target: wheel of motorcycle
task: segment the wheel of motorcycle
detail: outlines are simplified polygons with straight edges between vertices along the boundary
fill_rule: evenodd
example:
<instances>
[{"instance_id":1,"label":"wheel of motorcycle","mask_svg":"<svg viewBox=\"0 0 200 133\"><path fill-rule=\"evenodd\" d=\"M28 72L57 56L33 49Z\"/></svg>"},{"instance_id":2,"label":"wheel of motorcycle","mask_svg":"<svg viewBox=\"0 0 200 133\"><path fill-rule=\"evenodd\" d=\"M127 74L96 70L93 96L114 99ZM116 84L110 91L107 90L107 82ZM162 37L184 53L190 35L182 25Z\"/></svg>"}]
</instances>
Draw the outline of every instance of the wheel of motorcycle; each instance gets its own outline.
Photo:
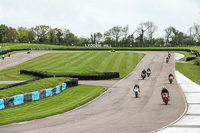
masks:
<instances>
[{"instance_id":1,"label":"wheel of motorcycle","mask_svg":"<svg viewBox=\"0 0 200 133\"><path fill-rule=\"evenodd\" d=\"M169 104L168 103L167 99L166 101L165 99L165 105Z\"/></svg>"},{"instance_id":2,"label":"wheel of motorcycle","mask_svg":"<svg viewBox=\"0 0 200 133\"><path fill-rule=\"evenodd\" d=\"M136 99L138 96L138 92L135 92Z\"/></svg>"}]
</instances>

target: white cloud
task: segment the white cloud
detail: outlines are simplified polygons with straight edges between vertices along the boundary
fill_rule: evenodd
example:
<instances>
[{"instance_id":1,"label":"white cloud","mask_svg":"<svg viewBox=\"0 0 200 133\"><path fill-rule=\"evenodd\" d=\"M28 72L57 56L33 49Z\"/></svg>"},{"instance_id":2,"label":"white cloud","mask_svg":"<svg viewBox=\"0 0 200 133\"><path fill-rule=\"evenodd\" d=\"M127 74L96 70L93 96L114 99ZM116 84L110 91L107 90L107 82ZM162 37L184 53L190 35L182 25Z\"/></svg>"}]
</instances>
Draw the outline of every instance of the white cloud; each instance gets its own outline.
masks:
<instances>
[{"instance_id":1,"label":"white cloud","mask_svg":"<svg viewBox=\"0 0 200 133\"><path fill-rule=\"evenodd\" d=\"M155 37L164 36L164 29L170 26L173 26L179 30L185 32L195 23L200 23L200 0L11 0L0 0L0 23L5 24L16 28L21 26L29 28L34 27L37 25L48 25L54 28L68 28L74 33L79 36L89 37L90 33L97 32L104 32L114 26L124 26L128 24L130 28L130 33L134 31L141 22L149 21L153 21L158 26L158 30Z\"/></svg>"}]
</instances>

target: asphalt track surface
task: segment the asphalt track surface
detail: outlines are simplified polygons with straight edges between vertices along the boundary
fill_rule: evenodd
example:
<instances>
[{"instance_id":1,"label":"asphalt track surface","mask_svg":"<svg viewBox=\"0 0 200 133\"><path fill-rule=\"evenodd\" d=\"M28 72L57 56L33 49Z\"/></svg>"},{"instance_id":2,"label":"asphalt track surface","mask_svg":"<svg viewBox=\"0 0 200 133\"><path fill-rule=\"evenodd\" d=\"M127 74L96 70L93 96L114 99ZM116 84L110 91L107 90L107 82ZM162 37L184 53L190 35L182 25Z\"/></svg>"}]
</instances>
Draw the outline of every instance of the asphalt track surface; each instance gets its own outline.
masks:
<instances>
[{"instance_id":1,"label":"asphalt track surface","mask_svg":"<svg viewBox=\"0 0 200 133\"><path fill-rule=\"evenodd\" d=\"M173 84L169 84L168 79L168 73L173 72L174 74L175 66L175 62L174 55L171 56L169 63L165 63L165 59L168 53L165 52L146 52L146 56L140 62L133 72L123 79L116 82L111 84L113 85L103 94L99 97L85 105L71 111L61 114L37 120L21 123L17 123L6 125L0 127L0 133L43 133L47 132L54 133L67 133L65 132L74 133L147 133L155 131L167 125L172 123L181 117L185 110L185 99L182 91L175 80L174 80ZM162 101L160 91L161 93L162 86L166 86L170 93L170 98L171 100L167 106ZM152 72L151 76L142 81L140 74L142 70L147 68L150 67ZM135 98L133 91L133 87L135 83L139 84L141 89L140 98Z\"/></svg>"}]
</instances>

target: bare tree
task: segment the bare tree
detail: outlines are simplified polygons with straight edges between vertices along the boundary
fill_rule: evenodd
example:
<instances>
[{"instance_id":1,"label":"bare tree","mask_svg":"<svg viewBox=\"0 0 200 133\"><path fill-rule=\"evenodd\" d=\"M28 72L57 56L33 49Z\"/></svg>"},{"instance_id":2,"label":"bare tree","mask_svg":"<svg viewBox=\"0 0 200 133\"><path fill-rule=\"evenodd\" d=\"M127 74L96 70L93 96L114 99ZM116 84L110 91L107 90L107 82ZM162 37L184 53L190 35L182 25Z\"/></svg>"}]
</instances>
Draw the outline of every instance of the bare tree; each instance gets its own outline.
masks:
<instances>
[{"instance_id":1,"label":"bare tree","mask_svg":"<svg viewBox=\"0 0 200 133\"><path fill-rule=\"evenodd\" d=\"M171 36L173 31L173 27L169 27L165 29L166 34L165 38L166 36L166 45L168 45L170 36Z\"/></svg>"},{"instance_id":2,"label":"bare tree","mask_svg":"<svg viewBox=\"0 0 200 133\"><path fill-rule=\"evenodd\" d=\"M143 46L144 34L145 32L148 28L146 23L140 23L137 29L136 30L136 31L139 36L140 44L142 44L142 48Z\"/></svg>"},{"instance_id":3,"label":"bare tree","mask_svg":"<svg viewBox=\"0 0 200 133\"><path fill-rule=\"evenodd\" d=\"M197 42L200 42L200 25L198 24L194 24L194 27L193 25L195 39L199 41Z\"/></svg>"},{"instance_id":4,"label":"bare tree","mask_svg":"<svg viewBox=\"0 0 200 133\"><path fill-rule=\"evenodd\" d=\"M145 23L144 23L147 29L146 31L147 37L150 43L152 43L153 35L156 30L157 32L157 27L154 22L149 21Z\"/></svg>"},{"instance_id":5,"label":"bare tree","mask_svg":"<svg viewBox=\"0 0 200 133\"><path fill-rule=\"evenodd\" d=\"M96 42L99 43L103 40L102 39L103 35L99 32L97 32L96 35Z\"/></svg>"}]
</instances>

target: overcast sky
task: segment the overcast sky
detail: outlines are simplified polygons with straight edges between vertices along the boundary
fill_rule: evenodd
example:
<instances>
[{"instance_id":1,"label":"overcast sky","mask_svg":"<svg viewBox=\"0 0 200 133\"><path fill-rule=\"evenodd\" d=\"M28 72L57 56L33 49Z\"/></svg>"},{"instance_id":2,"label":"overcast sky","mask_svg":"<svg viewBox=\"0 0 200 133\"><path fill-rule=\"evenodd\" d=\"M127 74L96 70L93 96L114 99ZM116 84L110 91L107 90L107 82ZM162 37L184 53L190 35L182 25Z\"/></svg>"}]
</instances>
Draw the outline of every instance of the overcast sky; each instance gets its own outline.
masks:
<instances>
[{"instance_id":1,"label":"overcast sky","mask_svg":"<svg viewBox=\"0 0 200 133\"><path fill-rule=\"evenodd\" d=\"M0 24L4 24L15 28L22 27L32 28L38 25L47 25L53 28L69 29L73 33L78 36L89 37L90 33L99 32L103 33L108 30L115 26L123 26L129 25L129 34L131 34L138 26L141 22L152 21L157 25L158 29L155 33L155 37L163 37L165 34L164 29L170 27L168 26L173 26L182 32L187 33L189 28L195 23L200 24L200 0L0 0Z\"/></svg>"}]
</instances>

